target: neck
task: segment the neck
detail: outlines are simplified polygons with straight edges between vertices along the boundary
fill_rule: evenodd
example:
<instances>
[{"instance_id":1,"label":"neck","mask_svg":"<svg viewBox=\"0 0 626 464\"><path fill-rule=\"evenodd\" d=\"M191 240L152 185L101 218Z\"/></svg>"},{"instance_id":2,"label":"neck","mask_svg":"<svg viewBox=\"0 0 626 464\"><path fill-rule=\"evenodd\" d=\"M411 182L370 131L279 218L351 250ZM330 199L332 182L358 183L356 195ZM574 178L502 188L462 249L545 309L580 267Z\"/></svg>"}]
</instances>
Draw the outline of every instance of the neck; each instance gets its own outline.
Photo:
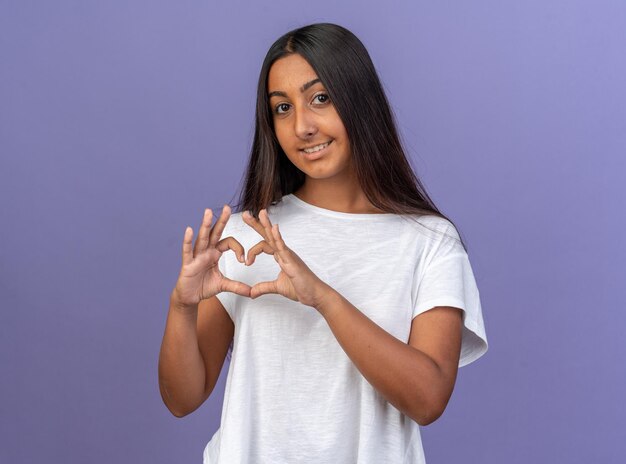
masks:
<instances>
[{"instance_id":1,"label":"neck","mask_svg":"<svg viewBox=\"0 0 626 464\"><path fill-rule=\"evenodd\" d=\"M383 212L372 205L361 188L355 176L349 179L315 179L307 176L304 183L301 188L294 192L295 196L304 201L315 206L333 211L360 214L367 213L374 214Z\"/></svg>"}]
</instances>

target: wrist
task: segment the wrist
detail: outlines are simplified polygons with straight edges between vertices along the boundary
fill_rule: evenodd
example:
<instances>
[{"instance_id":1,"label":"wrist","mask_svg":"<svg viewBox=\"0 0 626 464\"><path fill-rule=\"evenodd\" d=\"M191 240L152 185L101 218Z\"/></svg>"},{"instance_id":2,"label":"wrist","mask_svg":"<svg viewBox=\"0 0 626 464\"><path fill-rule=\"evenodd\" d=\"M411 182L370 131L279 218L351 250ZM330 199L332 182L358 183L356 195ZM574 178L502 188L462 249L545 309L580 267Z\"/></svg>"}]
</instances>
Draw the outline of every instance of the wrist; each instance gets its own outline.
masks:
<instances>
[{"instance_id":1,"label":"wrist","mask_svg":"<svg viewBox=\"0 0 626 464\"><path fill-rule=\"evenodd\" d=\"M317 303L314 307L322 316L326 317L326 315L332 308L337 306L337 303L341 296L336 290L326 284Z\"/></svg>"},{"instance_id":2,"label":"wrist","mask_svg":"<svg viewBox=\"0 0 626 464\"><path fill-rule=\"evenodd\" d=\"M198 307L198 303L189 303L181 301L175 289L170 296L170 308L174 310L179 313L187 314L191 314L197 311Z\"/></svg>"}]
</instances>

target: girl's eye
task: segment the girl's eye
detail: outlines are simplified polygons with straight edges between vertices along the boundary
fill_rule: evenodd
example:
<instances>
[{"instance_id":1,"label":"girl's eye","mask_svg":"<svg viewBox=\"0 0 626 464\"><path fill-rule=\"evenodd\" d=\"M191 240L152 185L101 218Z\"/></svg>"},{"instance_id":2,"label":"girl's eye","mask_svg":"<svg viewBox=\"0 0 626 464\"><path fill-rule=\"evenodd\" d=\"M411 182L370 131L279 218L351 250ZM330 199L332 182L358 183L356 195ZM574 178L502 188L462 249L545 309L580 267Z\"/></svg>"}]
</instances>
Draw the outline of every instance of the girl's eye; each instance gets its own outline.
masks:
<instances>
[{"instance_id":1,"label":"girl's eye","mask_svg":"<svg viewBox=\"0 0 626 464\"><path fill-rule=\"evenodd\" d=\"M284 112L288 111L289 107L289 105L285 103L281 103L275 107L275 113L280 114L284 113Z\"/></svg>"},{"instance_id":2,"label":"girl's eye","mask_svg":"<svg viewBox=\"0 0 626 464\"><path fill-rule=\"evenodd\" d=\"M329 97L327 94L322 94L324 93L320 94L319 94L314 97L314 101L315 99L319 100L317 101L323 104L328 102L330 98Z\"/></svg>"}]
</instances>

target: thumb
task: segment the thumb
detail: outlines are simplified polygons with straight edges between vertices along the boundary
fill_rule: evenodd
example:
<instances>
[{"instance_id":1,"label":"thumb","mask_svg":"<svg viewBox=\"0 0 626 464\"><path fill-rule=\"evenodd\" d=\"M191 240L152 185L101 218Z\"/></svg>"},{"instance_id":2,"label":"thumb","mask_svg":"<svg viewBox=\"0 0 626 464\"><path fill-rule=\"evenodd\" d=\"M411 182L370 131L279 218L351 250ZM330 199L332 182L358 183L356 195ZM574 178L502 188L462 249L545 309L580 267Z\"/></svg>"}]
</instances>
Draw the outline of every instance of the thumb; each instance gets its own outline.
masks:
<instances>
[{"instance_id":1,"label":"thumb","mask_svg":"<svg viewBox=\"0 0 626 464\"><path fill-rule=\"evenodd\" d=\"M250 296L253 300L259 296L266 294L277 294L279 293L277 289L276 280L272 281L267 281L258 283L253 286L250 291Z\"/></svg>"}]
</instances>

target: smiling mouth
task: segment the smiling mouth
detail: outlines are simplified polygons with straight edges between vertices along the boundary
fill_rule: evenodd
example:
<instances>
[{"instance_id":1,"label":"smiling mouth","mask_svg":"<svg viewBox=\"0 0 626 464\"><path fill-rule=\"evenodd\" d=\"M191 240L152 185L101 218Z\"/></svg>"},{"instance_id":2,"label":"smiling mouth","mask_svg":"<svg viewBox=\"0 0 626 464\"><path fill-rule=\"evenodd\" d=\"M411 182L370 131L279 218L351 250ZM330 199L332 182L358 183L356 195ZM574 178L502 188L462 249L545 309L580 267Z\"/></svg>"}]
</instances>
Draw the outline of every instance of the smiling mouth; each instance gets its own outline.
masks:
<instances>
[{"instance_id":1,"label":"smiling mouth","mask_svg":"<svg viewBox=\"0 0 626 464\"><path fill-rule=\"evenodd\" d=\"M312 154L321 150L325 148L331 144L333 140L308 148L302 149L301 151L308 154Z\"/></svg>"}]
</instances>

